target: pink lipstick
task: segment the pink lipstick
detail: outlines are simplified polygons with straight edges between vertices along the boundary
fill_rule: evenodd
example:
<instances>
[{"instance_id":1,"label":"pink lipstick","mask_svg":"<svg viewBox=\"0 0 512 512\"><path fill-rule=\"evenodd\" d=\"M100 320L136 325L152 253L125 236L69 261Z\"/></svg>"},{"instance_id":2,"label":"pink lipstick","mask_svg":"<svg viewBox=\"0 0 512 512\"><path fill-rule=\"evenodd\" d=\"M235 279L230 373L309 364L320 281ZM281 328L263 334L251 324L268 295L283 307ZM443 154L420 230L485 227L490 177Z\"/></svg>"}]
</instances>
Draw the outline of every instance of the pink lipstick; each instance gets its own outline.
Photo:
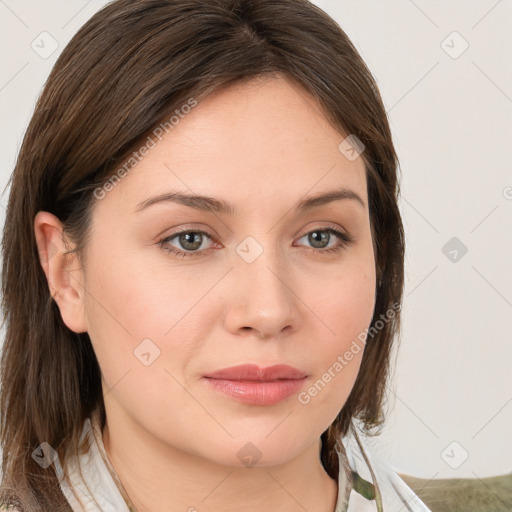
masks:
<instances>
[{"instance_id":1,"label":"pink lipstick","mask_svg":"<svg viewBox=\"0 0 512 512\"><path fill-rule=\"evenodd\" d=\"M287 365L276 365L264 368L250 364L227 368L204 375L205 381L216 390L241 402L254 405L273 405L298 392L303 385L307 377L306 373Z\"/></svg>"}]
</instances>

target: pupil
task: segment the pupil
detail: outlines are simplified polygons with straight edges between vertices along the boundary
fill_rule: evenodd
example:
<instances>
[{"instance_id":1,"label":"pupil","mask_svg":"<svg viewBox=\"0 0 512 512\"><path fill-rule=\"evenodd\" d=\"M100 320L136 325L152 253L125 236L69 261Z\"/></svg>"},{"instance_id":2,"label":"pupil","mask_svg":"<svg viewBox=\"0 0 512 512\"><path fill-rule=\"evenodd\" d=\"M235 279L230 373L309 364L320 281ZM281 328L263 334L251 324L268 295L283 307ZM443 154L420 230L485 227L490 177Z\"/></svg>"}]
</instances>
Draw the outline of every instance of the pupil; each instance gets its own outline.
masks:
<instances>
[{"instance_id":1,"label":"pupil","mask_svg":"<svg viewBox=\"0 0 512 512\"><path fill-rule=\"evenodd\" d=\"M197 249L200 247L201 243L201 235L202 234L193 232L194 233L186 233L181 235L180 244L181 242L185 249Z\"/></svg>"},{"instance_id":2,"label":"pupil","mask_svg":"<svg viewBox=\"0 0 512 512\"><path fill-rule=\"evenodd\" d=\"M320 244L319 248L323 248L328 243L329 239L329 235L330 234L325 231L314 231L309 235L310 241L315 248L317 246L316 245L319 241L320 238ZM322 243L325 242L325 244Z\"/></svg>"}]
</instances>

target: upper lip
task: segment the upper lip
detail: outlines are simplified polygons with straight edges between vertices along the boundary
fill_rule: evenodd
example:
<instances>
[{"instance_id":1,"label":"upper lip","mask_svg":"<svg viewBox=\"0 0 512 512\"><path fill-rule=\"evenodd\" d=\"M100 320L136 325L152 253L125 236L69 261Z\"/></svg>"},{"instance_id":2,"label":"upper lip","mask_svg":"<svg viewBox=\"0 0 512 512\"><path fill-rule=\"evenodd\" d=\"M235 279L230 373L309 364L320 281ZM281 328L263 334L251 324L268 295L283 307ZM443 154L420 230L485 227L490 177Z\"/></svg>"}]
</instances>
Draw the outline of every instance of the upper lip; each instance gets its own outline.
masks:
<instances>
[{"instance_id":1,"label":"upper lip","mask_svg":"<svg viewBox=\"0 0 512 512\"><path fill-rule=\"evenodd\" d=\"M204 377L215 379L249 381L264 381L262 382L281 380L301 379L307 377L306 373L288 365L281 364L262 368L254 364L245 364L226 368L210 373L204 375Z\"/></svg>"}]
</instances>

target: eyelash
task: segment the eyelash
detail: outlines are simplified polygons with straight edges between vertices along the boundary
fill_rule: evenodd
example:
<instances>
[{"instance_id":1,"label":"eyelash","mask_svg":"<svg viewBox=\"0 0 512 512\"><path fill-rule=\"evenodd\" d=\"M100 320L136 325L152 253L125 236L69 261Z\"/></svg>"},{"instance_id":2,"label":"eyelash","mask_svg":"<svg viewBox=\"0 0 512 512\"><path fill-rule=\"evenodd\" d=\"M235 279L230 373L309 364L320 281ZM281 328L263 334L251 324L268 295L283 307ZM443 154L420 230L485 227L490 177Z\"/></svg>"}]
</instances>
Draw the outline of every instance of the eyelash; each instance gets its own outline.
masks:
<instances>
[{"instance_id":1,"label":"eyelash","mask_svg":"<svg viewBox=\"0 0 512 512\"><path fill-rule=\"evenodd\" d=\"M212 238L209 233L199 229L189 229L187 230L180 231L162 239L157 242L161 247L163 249L177 257L187 258L188 257L201 257L206 255L215 249L211 248L200 251L185 252L175 248L170 248L165 244L182 234L194 233L203 235L211 240ZM314 229L304 234L300 238L317 231L333 234L341 240L336 246L326 249L311 249L315 253L320 253L324 254L329 253L336 253L353 243L355 240L352 236L347 233L344 233L333 227L329 226L327 227Z\"/></svg>"}]
</instances>

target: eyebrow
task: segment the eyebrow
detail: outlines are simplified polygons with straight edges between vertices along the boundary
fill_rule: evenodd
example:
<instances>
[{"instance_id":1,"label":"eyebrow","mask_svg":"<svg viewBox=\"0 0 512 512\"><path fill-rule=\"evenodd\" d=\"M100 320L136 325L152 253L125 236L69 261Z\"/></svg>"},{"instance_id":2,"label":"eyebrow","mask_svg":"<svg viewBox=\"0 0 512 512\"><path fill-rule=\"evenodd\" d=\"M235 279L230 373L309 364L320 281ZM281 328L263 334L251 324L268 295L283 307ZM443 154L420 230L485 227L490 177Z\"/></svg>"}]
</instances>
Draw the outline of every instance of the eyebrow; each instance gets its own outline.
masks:
<instances>
[{"instance_id":1,"label":"eyebrow","mask_svg":"<svg viewBox=\"0 0 512 512\"><path fill-rule=\"evenodd\" d=\"M235 215L239 212L235 206L224 200L201 195L186 194L182 192L174 191L148 198L140 203L139 202L134 212L137 213L155 204L172 202L180 204L203 211L231 215ZM301 200L296 206L295 210L300 213L338 200L353 200L366 209L366 205L362 198L354 191L343 187L339 189L327 192Z\"/></svg>"}]
</instances>

